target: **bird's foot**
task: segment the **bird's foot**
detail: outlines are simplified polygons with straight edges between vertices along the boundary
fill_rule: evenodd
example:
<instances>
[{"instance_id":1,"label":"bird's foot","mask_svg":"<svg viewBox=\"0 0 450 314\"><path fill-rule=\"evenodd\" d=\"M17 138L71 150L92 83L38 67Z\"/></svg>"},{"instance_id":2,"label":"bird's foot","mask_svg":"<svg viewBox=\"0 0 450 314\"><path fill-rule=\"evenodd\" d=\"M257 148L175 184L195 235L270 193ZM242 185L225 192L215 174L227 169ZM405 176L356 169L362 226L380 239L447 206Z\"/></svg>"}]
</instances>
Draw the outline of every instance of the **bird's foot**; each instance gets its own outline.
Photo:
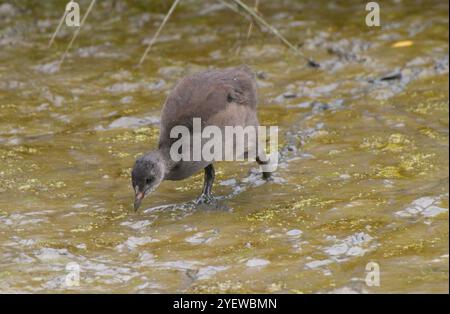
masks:
<instances>
[{"instance_id":1,"label":"bird's foot","mask_svg":"<svg viewBox=\"0 0 450 314\"><path fill-rule=\"evenodd\" d=\"M273 181L272 173L270 172L263 172L262 174L262 178L266 181Z\"/></svg>"},{"instance_id":2,"label":"bird's foot","mask_svg":"<svg viewBox=\"0 0 450 314\"><path fill-rule=\"evenodd\" d=\"M214 197L210 194L203 194L193 202L197 205L202 204L212 204L216 203L216 201Z\"/></svg>"}]
</instances>

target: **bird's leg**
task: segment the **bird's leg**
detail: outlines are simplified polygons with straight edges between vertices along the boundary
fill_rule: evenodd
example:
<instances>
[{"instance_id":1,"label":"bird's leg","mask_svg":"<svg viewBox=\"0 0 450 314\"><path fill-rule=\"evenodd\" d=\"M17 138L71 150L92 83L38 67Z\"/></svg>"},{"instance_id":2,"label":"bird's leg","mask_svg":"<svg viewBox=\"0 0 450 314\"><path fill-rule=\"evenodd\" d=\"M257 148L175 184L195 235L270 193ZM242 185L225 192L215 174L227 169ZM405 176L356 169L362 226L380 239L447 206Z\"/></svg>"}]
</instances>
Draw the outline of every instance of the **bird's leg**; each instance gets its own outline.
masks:
<instances>
[{"instance_id":1,"label":"bird's leg","mask_svg":"<svg viewBox=\"0 0 450 314\"><path fill-rule=\"evenodd\" d=\"M263 171L262 175L264 180L269 180L271 178L271 174L273 173L269 172L265 172ZM256 160L259 166L260 165L265 165L269 163L269 161L264 161L259 158L259 155L258 157L257 155Z\"/></svg>"},{"instance_id":2,"label":"bird's leg","mask_svg":"<svg viewBox=\"0 0 450 314\"><path fill-rule=\"evenodd\" d=\"M203 190L201 196L197 199L197 203L211 203L213 199L211 192L215 176L215 171L213 165L214 164L211 164L204 168L204 183Z\"/></svg>"}]
</instances>

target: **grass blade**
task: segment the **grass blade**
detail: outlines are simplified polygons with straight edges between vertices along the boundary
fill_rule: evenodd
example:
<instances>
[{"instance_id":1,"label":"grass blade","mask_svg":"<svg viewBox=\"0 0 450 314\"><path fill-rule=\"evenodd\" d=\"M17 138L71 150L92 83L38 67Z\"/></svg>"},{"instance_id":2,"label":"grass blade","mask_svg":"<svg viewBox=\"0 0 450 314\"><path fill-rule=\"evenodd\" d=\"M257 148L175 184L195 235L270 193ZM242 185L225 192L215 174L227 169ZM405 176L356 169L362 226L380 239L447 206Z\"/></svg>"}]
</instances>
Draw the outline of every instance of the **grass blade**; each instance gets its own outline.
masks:
<instances>
[{"instance_id":1,"label":"grass blade","mask_svg":"<svg viewBox=\"0 0 450 314\"><path fill-rule=\"evenodd\" d=\"M62 16L58 25L49 42L48 47L49 49L53 43L56 36L62 26L63 23L67 15L67 11L65 8L64 12L63 16ZM67 4L69 4L73 2L73 0L72 0Z\"/></svg>"},{"instance_id":2,"label":"grass blade","mask_svg":"<svg viewBox=\"0 0 450 314\"><path fill-rule=\"evenodd\" d=\"M306 56L295 46L288 41L275 27L270 24L263 18L259 15L251 8L249 7L240 0L229 0L235 3L249 15L260 24L268 29L281 41L297 54L306 60L309 66L314 67L321 67L318 63Z\"/></svg>"},{"instance_id":3,"label":"grass blade","mask_svg":"<svg viewBox=\"0 0 450 314\"><path fill-rule=\"evenodd\" d=\"M84 23L92 9L96 1L97 0L92 0L88 9L83 17L79 27L78 27L73 36L62 57L59 63L58 67L60 67L64 61L66 56L68 52L72 46L74 42L78 36Z\"/></svg>"},{"instance_id":4,"label":"grass blade","mask_svg":"<svg viewBox=\"0 0 450 314\"><path fill-rule=\"evenodd\" d=\"M252 21L250 23L247 34L247 41L248 41L251 35L254 24L254 19L252 19ZM258 12L259 0L255 0L255 3L254 10L256 14Z\"/></svg>"},{"instance_id":5,"label":"grass blade","mask_svg":"<svg viewBox=\"0 0 450 314\"><path fill-rule=\"evenodd\" d=\"M161 31L167 22L178 4L181 0L175 0L167 14L164 18L163 21L159 27L157 31L151 40L145 51L140 60L138 65L141 65L145 59L148 53L158 37Z\"/></svg>"}]
</instances>

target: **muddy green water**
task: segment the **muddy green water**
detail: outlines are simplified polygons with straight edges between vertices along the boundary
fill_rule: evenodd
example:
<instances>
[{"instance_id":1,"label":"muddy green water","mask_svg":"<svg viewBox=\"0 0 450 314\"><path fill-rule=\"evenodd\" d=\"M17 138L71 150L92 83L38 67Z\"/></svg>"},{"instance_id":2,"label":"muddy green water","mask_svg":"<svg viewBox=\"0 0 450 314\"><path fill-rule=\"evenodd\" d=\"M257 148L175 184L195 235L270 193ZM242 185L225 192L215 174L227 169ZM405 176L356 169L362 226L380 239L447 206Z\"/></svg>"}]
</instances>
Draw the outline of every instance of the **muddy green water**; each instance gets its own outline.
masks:
<instances>
[{"instance_id":1,"label":"muddy green water","mask_svg":"<svg viewBox=\"0 0 450 314\"><path fill-rule=\"evenodd\" d=\"M268 33L254 29L250 39L246 39L249 22L215 1L185 1L177 10L141 68L135 67L168 6L153 3L147 13L145 2L98 2L59 72L56 66L74 31L64 26L50 50L46 47L64 9L64 1L0 1L0 292L103 292L126 293L207 292L294 293L365 292L448 292L449 144L448 1L382 1L380 29L365 26L364 0L333 3L326 1L261 1L261 13L287 37L323 65L320 69L309 68ZM181 182L165 182L143 204L143 211L132 211L133 192L130 183L130 169L137 155L156 146L159 130L158 126L160 107L174 83L185 74L211 67L235 66L245 62L259 73L259 116L263 125L279 125L281 161L273 183L262 183L253 162L218 163L214 193L229 210L197 208L190 203L201 192L202 174ZM366 265L370 262L379 263L380 286L366 286ZM80 267L79 286L67 286L71 262ZM82 15L90 1L80 1Z\"/></svg>"}]
</instances>

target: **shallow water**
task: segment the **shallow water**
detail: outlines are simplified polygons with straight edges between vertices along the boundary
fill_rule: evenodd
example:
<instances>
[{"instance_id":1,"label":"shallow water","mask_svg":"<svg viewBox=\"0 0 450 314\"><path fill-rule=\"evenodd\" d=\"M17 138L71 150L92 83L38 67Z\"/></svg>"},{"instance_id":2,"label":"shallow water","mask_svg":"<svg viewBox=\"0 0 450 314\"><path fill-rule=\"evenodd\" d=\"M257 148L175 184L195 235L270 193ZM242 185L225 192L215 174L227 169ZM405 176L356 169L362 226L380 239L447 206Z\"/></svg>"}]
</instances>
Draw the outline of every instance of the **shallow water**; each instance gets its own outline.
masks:
<instances>
[{"instance_id":1,"label":"shallow water","mask_svg":"<svg viewBox=\"0 0 450 314\"><path fill-rule=\"evenodd\" d=\"M322 65L320 69L309 68L268 33L255 29L247 42L248 21L213 1L185 1L167 25L142 67L135 67L163 14L145 12L143 7L129 6L124 1L97 4L59 72L56 66L74 30L64 26L50 50L46 47L63 11L64 3L48 1L42 8L32 1L8 1L0 3L0 292L114 292L137 293L179 292L252 292L311 293L448 292L449 125L448 32L448 5L447 1L382 2L382 28L366 28L364 5L357 1L335 4L324 1L262 1L261 12L284 34ZM132 208L133 194L130 182L130 169L137 155L156 146L160 107L174 83L187 73L212 67L234 66L245 62L258 72L260 123L280 126L280 166L272 183L261 181L255 163L218 163L214 194L220 198L222 209L198 208L190 202L200 194L203 174L180 182L165 182L143 203L144 211L134 212ZM367 286L365 269L368 262L377 262L380 268L380 286ZM71 262L80 267L80 285L66 286ZM82 15L90 1L80 1ZM168 8L156 6L151 10L164 12Z\"/></svg>"}]
</instances>

